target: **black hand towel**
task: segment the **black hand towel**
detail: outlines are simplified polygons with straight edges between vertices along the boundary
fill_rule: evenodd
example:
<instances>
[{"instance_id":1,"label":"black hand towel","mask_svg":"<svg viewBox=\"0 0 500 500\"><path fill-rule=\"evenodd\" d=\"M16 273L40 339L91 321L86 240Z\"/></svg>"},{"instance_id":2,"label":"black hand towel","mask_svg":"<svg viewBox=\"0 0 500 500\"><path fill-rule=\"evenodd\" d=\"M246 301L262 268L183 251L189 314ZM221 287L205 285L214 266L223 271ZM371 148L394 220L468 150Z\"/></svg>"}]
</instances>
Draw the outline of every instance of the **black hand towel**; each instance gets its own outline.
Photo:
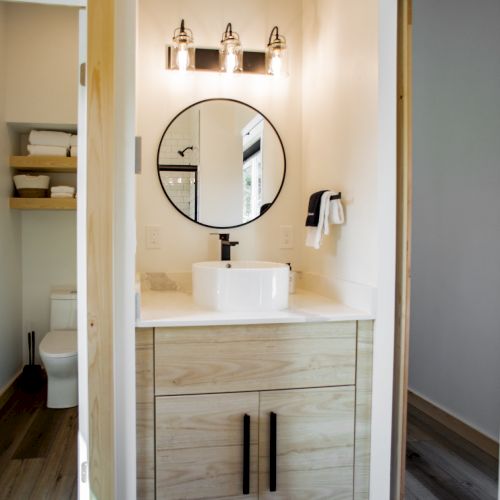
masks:
<instances>
[{"instance_id":1,"label":"black hand towel","mask_svg":"<svg viewBox=\"0 0 500 500\"><path fill-rule=\"evenodd\" d=\"M319 222L320 211L321 201L322 194L326 192L326 190L322 190L315 193L310 196L308 208L308 212L305 225L312 227L317 227Z\"/></svg>"}]
</instances>

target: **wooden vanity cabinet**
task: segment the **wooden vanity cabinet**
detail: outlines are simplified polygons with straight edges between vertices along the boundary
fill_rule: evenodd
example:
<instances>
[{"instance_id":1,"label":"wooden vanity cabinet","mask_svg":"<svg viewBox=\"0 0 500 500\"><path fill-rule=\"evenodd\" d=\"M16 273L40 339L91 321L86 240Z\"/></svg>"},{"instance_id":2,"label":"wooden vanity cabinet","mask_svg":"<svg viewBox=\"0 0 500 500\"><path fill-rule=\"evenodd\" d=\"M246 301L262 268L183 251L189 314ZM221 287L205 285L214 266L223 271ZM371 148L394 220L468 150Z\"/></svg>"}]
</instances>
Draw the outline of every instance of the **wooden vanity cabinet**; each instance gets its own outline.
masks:
<instances>
[{"instance_id":1,"label":"wooden vanity cabinet","mask_svg":"<svg viewBox=\"0 0 500 500\"><path fill-rule=\"evenodd\" d=\"M368 499L369 429L371 386L371 322L181 328L156 328L150 343L150 356L145 355L145 341L138 338L138 390L153 395L153 412L149 413L153 435L138 430L138 461L147 454L147 468L138 463L138 498L179 499L353 499ZM138 394L138 409L151 408ZM154 479L150 479L152 457L154 464ZM154 367L140 366L152 359Z\"/></svg>"}]
</instances>

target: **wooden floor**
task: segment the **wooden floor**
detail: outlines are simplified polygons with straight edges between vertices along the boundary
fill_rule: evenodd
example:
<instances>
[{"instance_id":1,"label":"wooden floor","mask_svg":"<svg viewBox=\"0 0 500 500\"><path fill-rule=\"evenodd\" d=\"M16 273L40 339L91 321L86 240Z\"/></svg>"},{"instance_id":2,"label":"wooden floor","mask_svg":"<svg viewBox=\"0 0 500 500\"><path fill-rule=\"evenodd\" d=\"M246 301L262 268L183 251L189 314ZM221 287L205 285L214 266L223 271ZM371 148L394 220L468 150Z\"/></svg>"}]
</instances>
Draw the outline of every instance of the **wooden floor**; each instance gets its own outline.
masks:
<instances>
[{"instance_id":1,"label":"wooden floor","mask_svg":"<svg viewBox=\"0 0 500 500\"><path fill-rule=\"evenodd\" d=\"M475 499L480 500L496 500L498 492L498 461L488 455L469 443L453 432L428 417L417 409L409 406L406 487L405 499L410 500L463 500Z\"/></svg>"},{"instance_id":2,"label":"wooden floor","mask_svg":"<svg viewBox=\"0 0 500 500\"><path fill-rule=\"evenodd\" d=\"M46 408L46 387L34 395L26 393L16 384L14 389L0 399L0 500L37 499L64 500L77 498L77 408L54 410ZM406 500L497 500L498 462L494 459L414 408L409 407L406 488Z\"/></svg>"},{"instance_id":3,"label":"wooden floor","mask_svg":"<svg viewBox=\"0 0 500 500\"><path fill-rule=\"evenodd\" d=\"M20 389L20 384L16 383L14 388L0 399L0 499L5 500L46 499L54 500L77 499L77 408L55 410L46 408L46 387L34 394L29 394Z\"/></svg>"}]
</instances>

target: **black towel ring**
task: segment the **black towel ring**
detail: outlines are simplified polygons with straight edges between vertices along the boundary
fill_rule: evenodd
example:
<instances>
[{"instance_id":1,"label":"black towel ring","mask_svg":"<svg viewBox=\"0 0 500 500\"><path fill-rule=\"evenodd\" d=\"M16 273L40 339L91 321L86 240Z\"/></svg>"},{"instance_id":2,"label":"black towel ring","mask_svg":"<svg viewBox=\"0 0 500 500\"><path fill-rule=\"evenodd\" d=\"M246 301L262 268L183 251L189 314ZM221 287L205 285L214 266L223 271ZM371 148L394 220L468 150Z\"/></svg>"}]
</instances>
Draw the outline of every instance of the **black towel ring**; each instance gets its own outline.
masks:
<instances>
[{"instance_id":1,"label":"black towel ring","mask_svg":"<svg viewBox=\"0 0 500 500\"><path fill-rule=\"evenodd\" d=\"M330 201L339 199L340 201L341 197L341 192L340 192L336 195L331 195L330 197Z\"/></svg>"}]
</instances>

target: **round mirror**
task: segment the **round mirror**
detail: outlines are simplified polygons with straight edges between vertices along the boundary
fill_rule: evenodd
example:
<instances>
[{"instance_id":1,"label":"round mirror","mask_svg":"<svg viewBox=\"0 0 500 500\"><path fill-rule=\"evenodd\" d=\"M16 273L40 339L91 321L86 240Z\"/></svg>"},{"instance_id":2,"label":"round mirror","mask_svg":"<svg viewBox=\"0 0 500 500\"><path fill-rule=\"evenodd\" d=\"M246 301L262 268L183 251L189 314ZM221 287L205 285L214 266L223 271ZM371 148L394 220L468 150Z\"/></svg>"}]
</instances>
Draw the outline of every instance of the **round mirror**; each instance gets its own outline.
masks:
<instances>
[{"instance_id":1,"label":"round mirror","mask_svg":"<svg viewBox=\"0 0 500 500\"><path fill-rule=\"evenodd\" d=\"M221 229L244 225L263 215L272 205L278 196L284 181L286 166L285 154L282 142L276 130L263 114L250 106L238 101L223 99L211 99L194 104L177 115L167 127L160 142L157 161L159 178L164 191L170 201L178 211L191 220L202 225Z\"/></svg>"}]
</instances>

